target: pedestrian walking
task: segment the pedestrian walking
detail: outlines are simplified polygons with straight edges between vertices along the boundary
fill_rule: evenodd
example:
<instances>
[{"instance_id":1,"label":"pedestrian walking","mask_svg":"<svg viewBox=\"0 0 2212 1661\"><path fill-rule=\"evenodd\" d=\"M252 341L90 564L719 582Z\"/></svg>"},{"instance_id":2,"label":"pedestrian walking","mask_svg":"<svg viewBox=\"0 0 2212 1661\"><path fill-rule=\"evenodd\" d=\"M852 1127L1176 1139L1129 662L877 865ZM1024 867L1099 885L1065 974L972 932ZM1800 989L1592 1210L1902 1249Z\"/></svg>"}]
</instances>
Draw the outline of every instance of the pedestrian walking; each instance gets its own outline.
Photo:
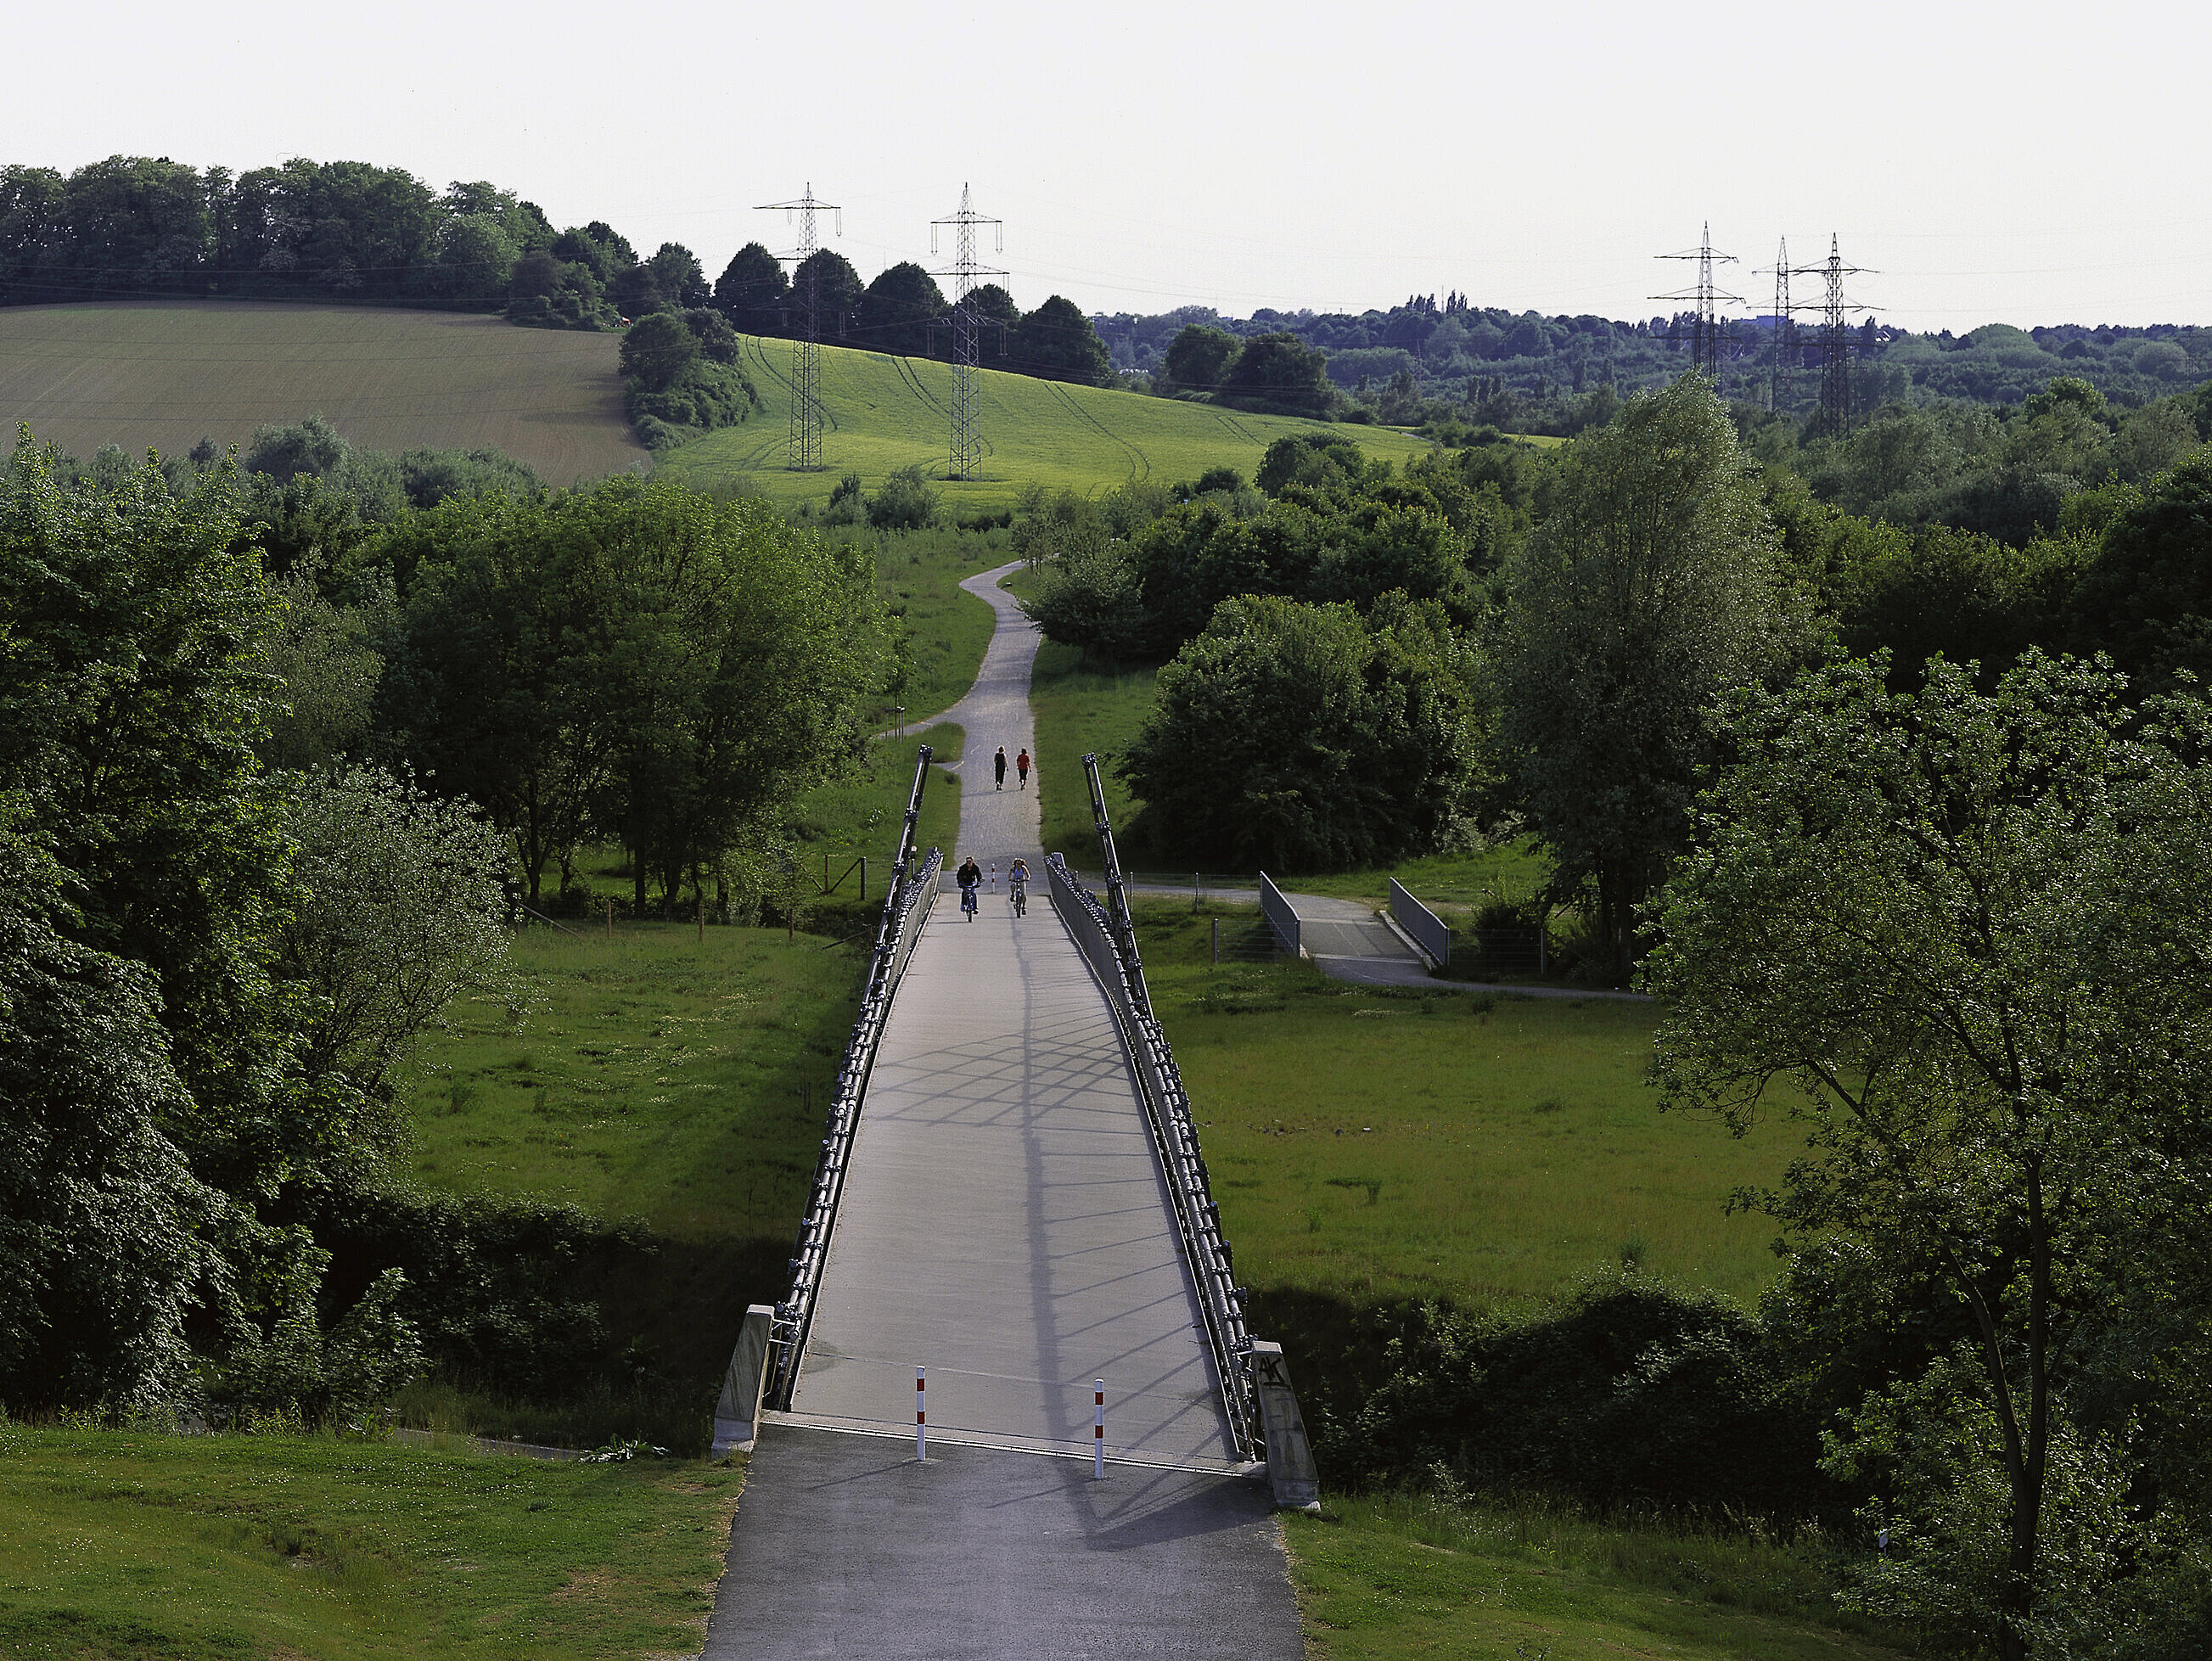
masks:
<instances>
[{"instance_id":1,"label":"pedestrian walking","mask_svg":"<svg viewBox=\"0 0 2212 1661\"><path fill-rule=\"evenodd\" d=\"M1009 874L1010 893L1015 915L1018 917L1025 916L1026 904L1026 891L1030 878L1030 874L1024 859L1017 856L1012 862Z\"/></svg>"},{"instance_id":2,"label":"pedestrian walking","mask_svg":"<svg viewBox=\"0 0 2212 1661\"><path fill-rule=\"evenodd\" d=\"M970 855L965 859L956 872L956 879L960 889L962 911L969 922L974 921L977 913L979 892L982 877L981 870Z\"/></svg>"},{"instance_id":3,"label":"pedestrian walking","mask_svg":"<svg viewBox=\"0 0 2212 1661\"><path fill-rule=\"evenodd\" d=\"M1027 779L1032 764L1029 753L1024 747L1020 750L1016 760L1019 788L1025 790Z\"/></svg>"},{"instance_id":4,"label":"pedestrian walking","mask_svg":"<svg viewBox=\"0 0 2212 1661\"><path fill-rule=\"evenodd\" d=\"M1002 790L1004 779L1007 770L1008 762L1005 749L1002 745L998 749L994 757L995 788Z\"/></svg>"}]
</instances>

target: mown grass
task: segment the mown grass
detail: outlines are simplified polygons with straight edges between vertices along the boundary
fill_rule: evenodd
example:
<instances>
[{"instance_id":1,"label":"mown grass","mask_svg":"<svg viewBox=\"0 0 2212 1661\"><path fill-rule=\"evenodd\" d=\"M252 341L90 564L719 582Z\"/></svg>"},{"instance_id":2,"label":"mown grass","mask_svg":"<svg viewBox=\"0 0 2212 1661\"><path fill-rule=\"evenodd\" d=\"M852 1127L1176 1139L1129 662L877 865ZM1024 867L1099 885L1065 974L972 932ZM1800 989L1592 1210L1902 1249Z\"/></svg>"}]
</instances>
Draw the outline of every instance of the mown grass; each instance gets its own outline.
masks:
<instances>
[{"instance_id":1,"label":"mown grass","mask_svg":"<svg viewBox=\"0 0 2212 1661\"><path fill-rule=\"evenodd\" d=\"M1109 814L1119 838L1129 824L1134 807L1127 787L1114 772L1114 763L1127 748L1151 709L1158 669L1148 666L1124 668L1081 665L1077 649L1048 641L1041 645L1033 674L1030 703L1036 724L1042 840L1045 852L1060 851L1079 869L1094 869L1098 861L1097 842L1080 757L1097 751ZM1132 843L1121 850L1133 861L1142 857L1142 849Z\"/></svg>"},{"instance_id":2,"label":"mown grass","mask_svg":"<svg viewBox=\"0 0 2212 1661\"><path fill-rule=\"evenodd\" d=\"M248 443L256 428L321 413L356 447L395 453L415 447L496 447L532 465L550 484L564 487L651 462L624 417L617 335L514 327L498 317L415 310L267 301L135 301L0 308L0 423L29 421L36 435L86 459L108 441L139 456L149 447L179 456L206 435L221 445Z\"/></svg>"},{"instance_id":3,"label":"mown grass","mask_svg":"<svg viewBox=\"0 0 2212 1661\"><path fill-rule=\"evenodd\" d=\"M1724 1212L1733 1187L1778 1178L1791 1151L1778 1127L1738 1141L1709 1121L1661 1114L1644 1078L1657 1012L1649 1004L1353 988L1324 979L1310 964L1211 964L1212 910L1221 913L1224 936L1251 922L1251 911L1146 899L1138 905L1148 980L1190 1093L1239 1273L1264 1294L1322 1299L1348 1308L1432 1296L1472 1310L1534 1310L1593 1269L1626 1264L1750 1300L1775 1274L1770 1223Z\"/></svg>"},{"instance_id":4,"label":"mown grass","mask_svg":"<svg viewBox=\"0 0 2212 1661\"><path fill-rule=\"evenodd\" d=\"M1517 1661L1616 1661L1619 1657L1674 1657L1682 1661L1849 1661L1896 1654L1863 1624L1841 1618L1831 1601L1834 1584L1817 1540L1783 1544L1732 1530L1707 1530L1680 1521L1588 1521L1535 1500L1516 1506L1389 1495L1331 1496L1322 1517L1286 1516L1286 1540L1310 1642L1329 1661L1389 1661L1444 1655Z\"/></svg>"},{"instance_id":5,"label":"mown grass","mask_svg":"<svg viewBox=\"0 0 2212 1661\"><path fill-rule=\"evenodd\" d=\"M665 1655L699 1650L743 1472L675 1459L607 1464L556 1463L321 1439L175 1435L0 1426L0 1654L83 1661L234 1661L234 1658L315 1658L315 1661Z\"/></svg>"},{"instance_id":6,"label":"mown grass","mask_svg":"<svg viewBox=\"0 0 2212 1661\"><path fill-rule=\"evenodd\" d=\"M615 1349L626 1352L635 1389L599 1388L574 1401L493 1398L432 1380L401 1402L409 1423L589 1446L614 1434L643 1434L683 1450L703 1445L708 1406L748 1303L775 1301L787 1287L787 1258L809 1188L828 1098L854 1015L867 945L767 929L619 922L568 934L535 928L518 938L514 955L536 1006L519 1025L498 1001L465 1001L424 1048L400 1095L416 1135L413 1176L424 1185L465 1194L550 1199L643 1225L649 1252L592 1289Z\"/></svg>"},{"instance_id":7,"label":"mown grass","mask_svg":"<svg viewBox=\"0 0 2212 1661\"><path fill-rule=\"evenodd\" d=\"M794 1224L813 1164L822 1110L853 1019L865 950L773 929L621 922L565 933L535 928L517 937L514 960L535 1006L519 1025L497 999L464 1001L425 1045L400 1097L415 1130L414 1175L427 1185L468 1193L532 1195L572 1202L604 1216L641 1218L657 1234L696 1240L740 1238Z\"/></svg>"},{"instance_id":8,"label":"mown grass","mask_svg":"<svg viewBox=\"0 0 2212 1661\"><path fill-rule=\"evenodd\" d=\"M1429 450L1427 441L1384 429L1328 425L1294 418L1255 416L1122 392L1069 386L985 368L981 386L984 462L976 479L938 481L946 510L956 517L1012 508L1027 484L1089 494L1127 483L1194 480L1211 466L1230 465L1250 478L1267 445L1284 435L1319 430L1356 442L1370 453L1399 461ZM787 466L791 344L745 337L742 362L768 407L741 426L703 435L660 457L659 469L704 488L750 490L784 507L823 502L842 474L856 471L871 492L900 466L919 465L940 477L948 462L950 366L830 345L821 348L821 393L828 423L821 441L822 472L793 473Z\"/></svg>"}]
</instances>

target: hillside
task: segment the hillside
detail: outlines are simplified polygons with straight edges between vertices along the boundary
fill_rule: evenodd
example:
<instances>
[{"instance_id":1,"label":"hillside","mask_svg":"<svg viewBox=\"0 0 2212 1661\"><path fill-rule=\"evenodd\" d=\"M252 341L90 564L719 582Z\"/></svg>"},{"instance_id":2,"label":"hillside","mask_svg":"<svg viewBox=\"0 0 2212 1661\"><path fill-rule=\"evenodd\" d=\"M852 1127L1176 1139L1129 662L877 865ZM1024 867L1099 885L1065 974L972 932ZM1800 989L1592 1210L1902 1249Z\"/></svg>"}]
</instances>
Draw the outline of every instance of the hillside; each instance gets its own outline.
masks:
<instances>
[{"instance_id":1,"label":"hillside","mask_svg":"<svg viewBox=\"0 0 2212 1661\"><path fill-rule=\"evenodd\" d=\"M36 435L84 459L106 443L181 453L204 436L242 444L258 426L323 414L356 447L395 453L415 447L496 447L527 462L551 484L596 478L647 459L623 416L615 335L517 328L497 318L472 314L267 302L126 302L0 308L0 420L30 423Z\"/></svg>"},{"instance_id":2,"label":"hillside","mask_svg":"<svg viewBox=\"0 0 2212 1661\"><path fill-rule=\"evenodd\" d=\"M1285 435L1314 429L1317 424L1054 382L985 369L981 374L981 422L986 459L980 480L942 483L945 507L955 515L1011 507L1028 483L1085 492L1136 481L1170 484L1224 464L1238 468L1249 479L1267 445ZM791 395L789 342L744 337L743 364L769 407L738 428L712 433L662 455L660 467L695 485L750 488L783 506L823 500L842 474L857 471L872 490L894 469L913 464L941 473L949 449L950 368L945 363L826 346L822 349L822 394L826 411L823 473L793 473L786 465ZM1429 447L1424 440L1376 428L1333 427L1374 453L1401 460Z\"/></svg>"}]
</instances>

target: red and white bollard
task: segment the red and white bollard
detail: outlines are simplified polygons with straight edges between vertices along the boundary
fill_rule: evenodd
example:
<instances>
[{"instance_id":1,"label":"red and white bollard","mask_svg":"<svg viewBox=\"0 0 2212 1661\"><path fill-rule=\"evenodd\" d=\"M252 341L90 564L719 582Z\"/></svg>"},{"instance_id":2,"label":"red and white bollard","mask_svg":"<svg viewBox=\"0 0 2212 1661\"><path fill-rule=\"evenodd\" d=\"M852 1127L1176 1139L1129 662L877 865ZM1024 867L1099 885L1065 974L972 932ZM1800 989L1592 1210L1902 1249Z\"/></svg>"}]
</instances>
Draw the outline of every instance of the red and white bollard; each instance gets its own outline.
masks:
<instances>
[{"instance_id":1,"label":"red and white bollard","mask_svg":"<svg viewBox=\"0 0 2212 1661\"><path fill-rule=\"evenodd\" d=\"M918 1461L926 1460L926 1412L925 1409L926 1369L917 1364L916 1373L916 1455Z\"/></svg>"},{"instance_id":2,"label":"red and white bollard","mask_svg":"<svg viewBox=\"0 0 2212 1661\"><path fill-rule=\"evenodd\" d=\"M1094 1480L1103 1480L1105 1475L1103 1434L1103 1408L1104 1397L1103 1379L1094 1380Z\"/></svg>"}]
</instances>

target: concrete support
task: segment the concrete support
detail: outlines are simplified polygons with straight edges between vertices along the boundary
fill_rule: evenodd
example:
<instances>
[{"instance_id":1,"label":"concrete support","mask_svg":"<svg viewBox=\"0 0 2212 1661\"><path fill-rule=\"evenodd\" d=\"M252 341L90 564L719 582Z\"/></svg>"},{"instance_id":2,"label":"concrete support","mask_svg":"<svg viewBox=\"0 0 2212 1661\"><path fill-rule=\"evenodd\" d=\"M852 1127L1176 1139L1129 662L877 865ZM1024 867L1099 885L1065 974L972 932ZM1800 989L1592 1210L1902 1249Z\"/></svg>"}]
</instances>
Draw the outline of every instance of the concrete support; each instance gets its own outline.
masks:
<instances>
[{"instance_id":1,"label":"concrete support","mask_svg":"<svg viewBox=\"0 0 2212 1661\"><path fill-rule=\"evenodd\" d=\"M750 1451L757 1438L766 1376L773 1308L755 1304L747 1309L715 1410L713 1449L715 1453Z\"/></svg>"},{"instance_id":2,"label":"concrete support","mask_svg":"<svg viewBox=\"0 0 2212 1661\"><path fill-rule=\"evenodd\" d=\"M1255 1342L1250 1351L1252 1374L1261 1414L1269 1477L1277 1506L1311 1512L1320 1512L1317 1469L1301 1418L1281 1347L1273 1342Z\"/></svg>"}]
</instances>

